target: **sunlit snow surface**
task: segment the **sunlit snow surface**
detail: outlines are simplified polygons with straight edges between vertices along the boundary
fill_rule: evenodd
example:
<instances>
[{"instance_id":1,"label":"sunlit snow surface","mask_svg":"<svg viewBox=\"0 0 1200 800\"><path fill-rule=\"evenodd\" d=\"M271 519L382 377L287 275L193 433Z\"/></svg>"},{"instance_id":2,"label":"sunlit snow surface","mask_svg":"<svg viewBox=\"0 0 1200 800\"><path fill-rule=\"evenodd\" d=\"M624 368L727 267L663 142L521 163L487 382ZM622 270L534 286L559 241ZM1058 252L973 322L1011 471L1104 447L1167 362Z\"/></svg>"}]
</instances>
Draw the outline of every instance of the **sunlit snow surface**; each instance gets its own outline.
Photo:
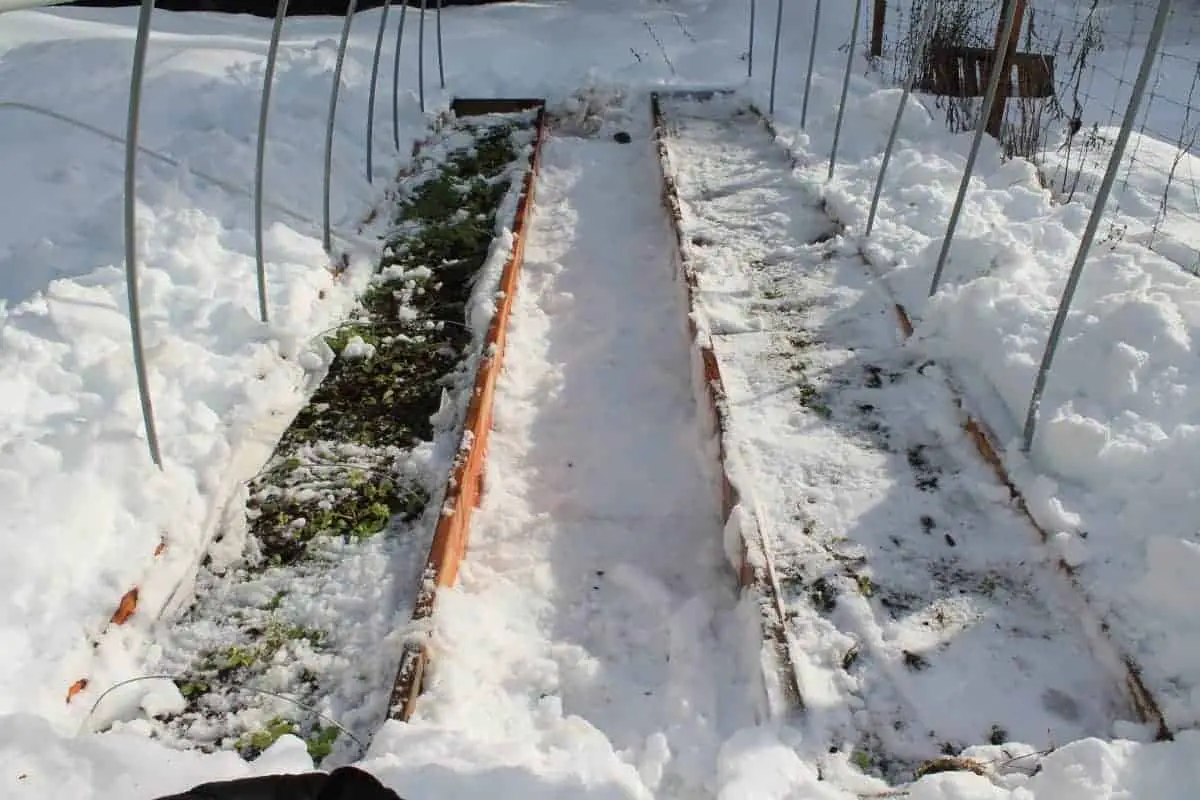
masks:
<instances>
[{"instance_id":1,"label":"sunlit snow surface","mask_svg":"<svg viewBox=\"0 0 1200 800\"><path fill-rule=\"evenodd\" d=\"M849 766L822 767L801 757L806 728L753 727L753 644L729 639L754 624L718 614L731 600L710 559L720 540L702 473L701 437L689 428L684 326L651 325L679 314L670 291L669 233L643 219L658 209L642 91L656 85L743 84L746 3L589 1L446 10L447 93L430 90L431 108L443 107L450 94L567 97L583 86L625 86L636 154L600 140L553 140L513 329L515 354L499 390L494 451L498 471L479 529L494 536L445 603L438 681L415 725L386 725L363 763L407 798L847 797ZM245 477L254 473L321 366L303 355L310 339L345 313L375 254L355 240L351 272L333 280L316 226L268 209L266 247L271 323L257 322L250 197L210 185L185 169L142 162L138 199L143 321L166 469L157 471L146 454L132 369L125 301L120 145L10 108L0 112L0 509L0 583L0 788L12 798L149 798L213 778L310 767L301 743L287 736L251 766L233 756L173 752L134 734L79 735L89 703L64 704L65 687L84 673L105 684L140 672L152 615L188 575ZM1194 610L1200 378L1192 344L1200 318L1197 280L1129 238L1093 255L1043 405L1043 424L1031 459L1006 456L1035 513L1066 545L1094 602L1142 666L1174 727L1200 720L1200 625ZM968 143L914 106L908 114L868 258L917 319L916 352L942 361L966 388L969 402L1006 438L1014 436L1087 206L1055 206L1030 167L985 146L941 295L923 300ZM196 170L249 187L269 20L158 12L148 62L142 143ZM0 100L36 103L119 134L124 127L134 10L22 11L0 17ZM1186 732L1170 745L1081 739L1042 759L1037 776L936 775L910 788L910 798L1195 798L1200 739ZM271 201L319 220L324 124L340 19L289 19L275 89L266 180ZM800 159L800 180L820 192L851 9L826 7L807 134L798 127L810 8L786 12L777 114L781 137ZM375 189L364 180L366 84L379 11L355 19L334 149L333 221L353 233L393 174L389 77L377 109ZM854 75L837 179L823 189L828 210L859 236L898 91L882 89L861 62ZM124 590L140 583L145 614L94 654L89 646ZM422 132L409 27L401 99L401 149ZM760 5L756 75L746 94L765 106L772 16ZM605 552L621 563L597 581L617 599L592 607L590 586L573 585ZM621 537L650 520L662 528L662 550L621 550ZM593 364L594 391L580 391L570 371L574 362ZM589 419L630 429L612 441L581 428ZM669 671L656 660L663 651L712 671ZM998 763L1027 751L1015 745L976 753ZM568 481L554 470L590 469L595 480ZM1194 229L1184 224L1170 235L1194 249ZM1108 736L1144 737L1137 727L1117 724ZM667 689L639 707L635 693ZM532 547L550 548L539 566Z\"/></svg>"}]
</instances>

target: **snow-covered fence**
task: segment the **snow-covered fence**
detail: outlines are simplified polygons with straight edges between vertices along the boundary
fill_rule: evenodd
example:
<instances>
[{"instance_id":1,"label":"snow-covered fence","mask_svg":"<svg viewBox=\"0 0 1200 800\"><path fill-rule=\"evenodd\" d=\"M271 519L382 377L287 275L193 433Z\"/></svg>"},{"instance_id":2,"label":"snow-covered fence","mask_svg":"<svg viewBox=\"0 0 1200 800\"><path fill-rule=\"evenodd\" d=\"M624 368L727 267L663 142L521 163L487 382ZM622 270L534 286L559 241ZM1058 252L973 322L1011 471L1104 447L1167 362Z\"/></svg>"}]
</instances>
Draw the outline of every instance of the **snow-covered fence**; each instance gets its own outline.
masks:
<instances>
[{"instance_id":1,"label":"snow-covered fence","mask_svg":"<svg viewBox=\"0 0 1200 800\"><path fill-rule=\"evenodd\" d=\"M881 166L865 233L870 236L896 135L910 92L923 90L936 96L952 130L976 130L930 283L929 295L938 291L985 131L999 136L1009 157L1030 157L1059 202L1083 201L1090 206L1090 215L1064 288L1036 375L1024 422L1023 447L1028 452L1035 437L1040 404L1064 325L1088 257L1098 238L1110 246L1122 240L1148 247L1200 275L1200 47L1200 3L1190 0L1134 0L1115 4L1094 0L898 0L874 3L869 51L879 70L891 73L906 88ZM1040 74L1054 85L1043 92L1031 84L1031 76ZM978 61L989 75L986 90L978 79ZM990 54L986 53L987 30L994 31ZM1018 75L1017 87L1011 86L1014 67Z\"/></svg>"},{"instance_id":2,"label":"snow-covered fence","mask_svg":"<svg viewBox=\"0 0 1200 800\"><path fill-rule=\"evenodd\" d=\"M1053 87L1045 96L1014 97L1005 105L1000 138L1009 155L1029 157L1037 164L1044 181L1061 202L1091 201L1095 196L1123 116L1132 96L1138 69L1159 5L1158 0L1028 0L1016 41L1023 61L1041 62ZM1200 274L1200 0L1175 0L1169 13L1166 31L1113 192L1113 202L1101 231L1104 242L1131 241L1150 247L1189 271ZM930 62L922 43L976 49L994 47L994 34L1006 0L873 0L870 51L878 70L902 84L916 62L928 73ZM928 101L944 113L951 129L968 130L974 126L980 106L973 98L934 96ZM936 7L933 30L922 27L923 14L931 5ZM1017 70L1018 83L1032 78Z\"/></svg>"},{"instance_id":3,"label":"snow-covered fence","mask_svg":"<svg viewBox=\"0 0 1200 800\"><path fill-rule=\"evenodd\" d=\"M122 137L57 111L23 103L0 101L0 112L24 111L34 113L125 144L124 187L124 244L131 344L143 420L150 455L156 466L163 467L143 347L137 263L136 193L138 156L143 154L182 168L182 163L138 144L143 78L156 0L141 0L135 39L125 133ZM278 0L277 12L271 34L261 98L255 172L253 188L248 190L194 171L195 175L227 190L253 196L257 285L260 320L265 324L269 320L264 255L264 207L269 206L296 218L301 216L265 199L264 166L271 93L279 44L289 0ZM349 0L334 67L325 139L323 179L323 243L326 253L333 257L333 238L354 240L357 236L333 230L330 209L333 141L343 65L357 3ZM378 68L391 0L385 2L374 52L370 96L370 111L365 129L368 147L367 171L371 175L375 92ZM398 20L392 88L394 149L399 150L398 102L400 53L408 0L401 0L404 5ZM427 0L420 0L418 43L418 82L421 111L425 111L424 36ZM69 0L0 0L0 12L63 4ZM441 17L442 0L435 0L438 68L441 87L445 88Z\"/></svg>"},{"instance_id":4,"label":"snow-covered fence","mask_svg":"<svg viewBox=\"0 0 1200 800\"><path fill-rule=\"evenodd\" d=\"M1026 36L1061 53L1054 97L1032 152L1050 188L1065 202L1094 195L1121 118L1134 93L1139 54L1144 50L1157 10L1157 0L1130 0L1102 3L1095 0L1058 0L1039 3ZM1147 86L1114 192L1113 205L1102 232L1108 241L1130 240L1149 247L1193 272L1200 272L1200 1L1174 0L1160 51Z\"/></svg>"}]
</instances>

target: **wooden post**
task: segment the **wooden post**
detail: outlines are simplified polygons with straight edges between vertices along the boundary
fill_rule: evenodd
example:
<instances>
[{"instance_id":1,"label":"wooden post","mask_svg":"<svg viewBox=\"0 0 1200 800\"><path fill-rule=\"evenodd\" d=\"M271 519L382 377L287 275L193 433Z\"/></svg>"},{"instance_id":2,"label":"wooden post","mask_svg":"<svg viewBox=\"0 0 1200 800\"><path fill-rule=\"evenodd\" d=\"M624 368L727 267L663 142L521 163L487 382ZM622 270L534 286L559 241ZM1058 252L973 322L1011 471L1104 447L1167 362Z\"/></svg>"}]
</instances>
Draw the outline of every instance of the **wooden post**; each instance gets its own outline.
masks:
<instances>
[{"instance_id":1,"label":"wooden post","mask_svg":"<svg viewBox=\"0 0 1200 800\"><path fill-rule=\"evenodd\" d=\"M1003 46L1003 55L998 64L993 62L993 68L1002 70L1002 76L997 97L986 127L987 132L996 139L1000 138L1006 110L1007 100L1011 83L1011 72L1020 37L1028 0L1004 0L1001 6L998 27L996 32L994 53L1000 53ZM1017 3L1013 28L1010 38L1006 46L1001 42L1005 19L1012 2Z\"/></svg>"},{"instance_id":2,"label":"wooden post","mask_svg":"<svg viewBox=\"0 0 1200 800\"><path fill-rule=\"evenodd\" d=\"M872 35L870 47L870 55L873 57L881 57L883 53L883 45L887 0L874 0L874 7L872 19Z\"/></svg>"}]
</instances>

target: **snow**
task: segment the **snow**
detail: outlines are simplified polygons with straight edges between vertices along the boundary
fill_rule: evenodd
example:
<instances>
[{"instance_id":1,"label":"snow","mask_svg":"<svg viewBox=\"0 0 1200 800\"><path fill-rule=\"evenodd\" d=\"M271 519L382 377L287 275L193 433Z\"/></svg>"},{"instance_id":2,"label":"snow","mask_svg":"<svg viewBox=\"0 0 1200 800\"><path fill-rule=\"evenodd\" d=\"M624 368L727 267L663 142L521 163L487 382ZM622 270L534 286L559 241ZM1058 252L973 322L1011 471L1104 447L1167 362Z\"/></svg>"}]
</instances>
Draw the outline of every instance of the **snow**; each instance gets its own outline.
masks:
<instances>
[{"instance_id":1,"label":"snow","mask_svg":"<svg viewBox=\"0 0 1200 800\"><path fill-rule=\"evenodd\" d=\"M1044 528L1084 538L1093 555L1077 571L1093 605L1143 670L1171 725L1184 727L1200 719L1200 649L1179 642L1196 642L1196 617L1175 612L1163 599L1189 591L1176 573L1158 571L1152 553L1194 540L1199 494L1187 476L1195 471L1195 385L1200 376L1193 364L1197 279L1176 264L1131 241L1104 241L1094 249L1071 310L1042 404L1040 425L1030 458L1019 453L1017 441L1051 323L1088 214L1087 201L1058 204L1027 161L1003 161L994 143L985 142L939 293L928 300L929 283L971 137L945 135L941 120L916 106L907 112L871 240L858 243L877 273L914 318L916 347L945 366L965 391L969 408L1000 436L1008 468ZM836 180L824 186L824 155L830 144L835 84L817 83L812 107L830 111L810 117L808 133L798 131L792 103L778 113L779 132L805 166L801 171L851 237L861 236L888 126L899 98L896 90L878 91L862 78L854 80L846 124L859 134L844 143ZM1161 595L1133 590L1144 581L1160 586Z\"/></svg>"},{"instance_id":2,"label":"snow","mask_svg":"<svg viewBox=\"0 0 1200 800\"><path fill-rule=\"evenodd\" d=\"M474 525L472 550L459 589L440 594L435 649L452 657L436 658L418 719L480 738L594 740L595 758L636 797L691 797L702 790L730 713L737 719L751 709L730 637L738 636L738 610L721 549L718 497L701 448L700 420L692 394L683 310L669 259L670 232L659 209L654 154L645 114L610 121L636 133L635 144L615 144L605 130L592 140L553 135L546 146L521 285L510 326L506 369L499 383L486 498Z\"/></svg>"},{"instance_id":3,"label":"snow","mask_svg":"<svg viewBox=\"0 0 1200 800\"><path fill-rule=\"evenodd\" d=\"M0 671L0 710L64 716L66 686L90 673L87 639L97 636L127 589L140 586L138 626L168 603L178 583L193 571L240 481L254 473L301 402L311 376L297 361L312 334L330 325L348 306L365 260L356 252L352 270L339 281L329 272L316 228L281 220L269 209L265 244L271 323L257 321L248 199L197 180L185 170L143 161L138 204L138 248L144 337L165 468L160 473L147 455L131 360L121 233L121 148L89 133L13 109L3 109L0 153L7 189L0 204L0 353L3 447L0 474L4 507L1 579L8 588L0 640L7 657ZM186 36L164 35L152 50L142 142L198 168L243 185L253 163L253 123L247 111L257 96L259 42L226 34L198 49ZM47 105L109 130L122 131L131 16L24 13L5 16L0 77L7 99ZM305 86L330 61L330 48L310 42L291 43L282 58L274 130L279 132L268 163L269 192L311 212L319 201L317 169L323 113ZM365 214L370 198L344 168L335 191L342 201L356 194L353 214Z\"/></svg>"},{"instance_id":4,"label":"snow","mask_svg":"<svg viewBox=\"0 0 1200 800\"><path fill-rule=\"evenodd\" d=\"M1200 32L1194 4L1176 3L1172 8L1162 46L1121 169L1111 205L1111 222L1101 231L1110 237L1140 243L1195 274L1200 268L1200 152L1197 148L1197 72L1194 48ZM1133 80L1157 4L1099 3L1093 11L1075 3L1074 19L1056 15L1052 20L1040 19L1039 40L1049 43L1061 33L1068 42L1089 24L1106 47L1088 53L1076 70L1085 71L1082 93L1074 91L1060 79L1059 91L1081 99L1077 113L1085 126L1073 137L1056 130L1037 159L1053 190L1061 196L1094 193L1109 159L1119 123L1132 92Z\"/></svg>"},{"instance_id":5,"label":"snow","mask_svg":"<svg viewBox=\"0 0 1200 800\"><path fill-rule=\"evenodd\" d=\"M902 439L946 459L949 489L929 498L900 483L904 465L825 435L806 411L775 399L733 413L739 436L764 478L755 488L785 544L800 545L776 504L801 480L816 493L813 513L827 532L854 527L854 542L884 549L890 518L916 513L957 519L955 559L1012 581L996 600L974 593L949 609L964 626L982 612L1036 633L1018 647L978 628L947 643L954 660L923 673L894 668L902 651L924 646L912 621L880 623L852 591L832 621L794 603L811 707L808 718L759 719L756 615L738 600L728 570L709 440L692 394L686 333L646 121L645 88L743 84L746 4L594 0L445 10L448 91L429 91L430 108L443 108L450 95L546 96L575 116L549 143L497 405L486 496L460 586L439 598L432 683L414 724L386 723L361 763L406 797L591 797L848 798L885 788L852 762L853 735L906 715L976 743L989 719L1009 714L1012 743L968 749L989 774L934 774L904 788L913 799L1193 798L1200 783L1200 684L1200 625L1193 610L1196 541L1197 280L1179 267L1198 246L1186 195L1174 196L1164 226L1152 228L1171 148L1146 131L1116 219L1129 229L1093 252L1043 402L1040 433L1028 458L1014 447L1045 338L1091 200L1057 204L1032 167L985 144L941 293L924 297L969 142L911 101L871 242L860 235L897 93L857 60L836 178L823 181L852 7L825 7L807 132L797 126L812 3L786 8L776 127L798 165L784 206L758 218L746 208L711 275L733 281L762 234L778 238L763 263L793 288L870 310L900 298L917 324L909 344L885 339L885 315L844 329L818 363L835 371L859 346L899 365L933 359L1009 449L1002 456L1052 543L1038 547L963 442L939 369L903 382L880 402ZM286 25L270 125L266 251L271 323L257 321L249 186L269 20L156 12L141 142L183 164L141 163L138 202L143 317L165 469L155 470L146 453L130 358L121 237L120 146L10 106L0 127L0 397L0 580L8 587L0 608L0 782L7 798L152 797L213 779L312 768L302 742L286 735L256 761L168 749L136 727L92 735L91 700L118 677L141 673L156 618L180 613L210 539L240 514L242 481L257 471L328 361L309 341L344 315L377 254L356 233L400 164L377 151L375 188L365 182L362 121L378 10L356 18L334 147L334 220L353 256L351 270L335 278L320 247L321 149L339 19L294 18ZM0 22L0 100L39 104L121 134L135 10L71 9L6 13ZM1118 644L1132 655L1178 736L1153 744L1112 694L1115 680L1077 628L1048 561L1065 557ZM796 321L803 308L711 293L705 323L735 362L773 339L761 319ZM872 564L875 585L924 581L933 543ZM741 95L765 106L773 16L760 4L754 79ZM401 143L422 135L412 48L405 59ZM748 201L778 202L786 165L740 174ZM847 228L828 262L813 263L818 204ZM120 596L138 584L139 611L125 627L100 636ZM829 660L860 638L866 679L845 678ZM932 692L923 675L966 675L956 694ZM64 704L66 686L86 673L98 682L79 703ZM151 714L179 703L161 686L139 696ZM730 380L743 393L782 376L748 370ZM377 103L377 147L389 140L390 103ZM696 178L716 178L715 152L694 164ZM886 743L916 759L916 733Z\"/></svg>"},{"instance_id":6,"label":"snow","mask_svg":"<svg viewBox=\"0 0 1200 800\"><path fill-rule=\"evenodd\" d=\"M701 314L713 299L724 315L736 308L749 329L713 334L732 414L727 439L750 473L744 483L773 555L788 612L804 702L811 715L808 746L815 755L850 744L879 763L908 759L918 763L947 743L979 741L997 726L1009 737L1039 746L1109 731L1109 719L1124 712L1115 681L1090 656L1088 642L1066 606L1054 602L1053 574L1036 568L1035 535L1004 499L986 491L992 477L956 424L952 399L940 377L926 373L919 358L898 343L897 323L886 295L854 253L838 256L838 241L827 241L831 224L804 185L790 179L787 156L758 118L725 105L671 102L665 112L675 134L667 141L684 211L684 234L699 277Z\"/></svg>"}]
</instances>

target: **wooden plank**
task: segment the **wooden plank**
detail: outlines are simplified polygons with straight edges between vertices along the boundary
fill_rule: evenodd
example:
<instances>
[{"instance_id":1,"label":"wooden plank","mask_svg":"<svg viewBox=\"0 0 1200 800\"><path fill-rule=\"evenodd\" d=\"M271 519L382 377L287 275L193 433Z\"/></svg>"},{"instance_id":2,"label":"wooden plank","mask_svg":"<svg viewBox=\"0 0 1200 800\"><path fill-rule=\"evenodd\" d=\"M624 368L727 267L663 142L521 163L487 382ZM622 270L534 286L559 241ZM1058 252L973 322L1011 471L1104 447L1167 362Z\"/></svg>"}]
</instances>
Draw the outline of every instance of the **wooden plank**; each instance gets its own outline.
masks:
<instances>
[{"instance_id":1,"label":"wooden plank","mask_svg":"<svg viewBox=\"0 0 1200 800\"><path fill-rule=\"evenodd\" d=\"M1001 6L1001 12L996 35L995 52L1003 54L1000 64L996 66L1004 77L1000 82L997 96L986 126L987 132L996 139L1000 138L1007 105L1007 100L1011 92L1011 70L1021 31L1023 27L1027 0L1004 0ZM1001 38L1004 32L1004 22L1011 8L1012 3L1016 3L1014 23L1007 42L1002 42Z\"/></svg>"},{"instance_id":2,"label":"wooden plank","mask_svg":"<svg viewBox=\"0 0 1200 800\"><path fill-rule=\"evenodd\" d=\"M961 59L961 71L962 77L961 92L957 97L982 97L986 91L987 74L991 61L991 53L971 49L965 51Z\"/></svg>"},{"instance_id":3,"label":"wooden plank","mask_svg":"<svg viewBox=\"0 0 1200 800\"><path fill-rule=\"evenodd\" d=\"M881 57L883 53L883 45L885 26L886 10L887 0L874 0L874 5L872 19L872 35L869 54L873 57Z\"/></svg>"},{"instance_id":4,"label":"wooden plank","mask_svg":"<svg viewBox=\"0 0 1200 800\"><path fill-rule=\"evenodd\" d=\"M686 299L687 323L698 372L694 377L701 384L716 434L718 467L721 475L721 505L725 524L739 524L742 561L738 574L739 583L753 598L758 608L762 640L773 652L774 680L765 676L767 683L778 683L788 713L805 709L795 664L792 660L786 626L786 616L779 590L769 567L757 515L751 508L734 518L738 508L746 502L745 489L734 480L729 467L727 435L728 425L728 405L719 361L709 337L702 336L697 324L695 312L698 305L699 282L683 227L682 208L669 158L667 121L662 106L662 93L651 94L651 111L662 181L662 199L674 232L675 249L673 261ZM751 106L771 137L775 139L776 134L768 119Z\"/></svg>"},{"instance_id":5,"label":"wooden plank","mask_svg":"<svg viewBox=\"0 0 1200 800\"><path fill-rule=\"evenodd\" d=\"M938 48L931 52L926 70L918 82L917 90L923 93L960 98L983 97L995 53L987 48L964 48ZM1010 96L1029 98L1043 98L1053 96L1055 59L1053 55L1030 53L1015 53L1011 63L1009 80L1003 82ZM1011 76L1014 70L1016 74L1015 85Z\"/></svg>"},{"instance_id":6,"label":"wooden plank","mask_svg":"<svg viewBox=\"0 0 1200 800\"><path fill-rule=\"evenodd\" d=\"M1027 53L1018 53L1015 58L1018 80L1018 96L1024 98L1047 98L1054 96L1054 74L1055 60L1053 55L1047 55Z\"/></svg>"},{"instance_id":7,"label":"wooden plank","mask_svg":"<svg viewBox=\"0 0 1200 800\"><path fill-rule=\"evenodd\" d=\"M969 412L963 396L954 384L948 383L962 426L983 461L990 467L999 484L1007 490L1012 503L1044 544L1052 540L1051 532L1034 515L1021 491L1017 488L1000 455L1004 449L995 433L985 424ZM1096 642L1108 649L1113 660L1123 667L1125 687L1131 703L1141 722L1155 728L1155 741L1171 741L1174 736L1156 699L1145 684L1139 668L1133 658L1124 652L1110 636L1107 624L1099 616L1088 625L1102 635ZM1063 575L1089 615L1093 613L1090 597L1080 581L1075 568L1059 557L1054 564ZM901 333L905 339L912 337L914 330L910 315L902 304L895 302L893 307Z\"/></svg>"},{"instance_id":8,"label":"wooden plank","mask_svg":"<svg viewBox=\"0 0 1200 800\"><path fill-rule=\"evenodd\" d=\"M535 186L546 129L544 100L465 100L466 115L504 113L539 108L537 131L530 168L526 174L513 225L514 246L501 274L497 307L488 330L468 407L457 457L448 479L443 503L412 616L414 626L427 625L432 618L438 589L454 585L468 545L472 515L482 496L487 447L492 421L494 392L503 363L508 321L516 294L534 199ZM407 721L414 714L430 652L424 641L412 641L405 645L389 703L389 718Z\"/></svg>"},{"instance_id":9,"label":"wooden plank","mask_svg":"<svg viewBox=\"0 0 1200 800\"><path fill-rule=\"evenodd\" d=\"M458 117L513 113L544 107L545 101L541 99L525 98L454 98L450 105L450 110Z\"/></svg>"}]
</instances>

